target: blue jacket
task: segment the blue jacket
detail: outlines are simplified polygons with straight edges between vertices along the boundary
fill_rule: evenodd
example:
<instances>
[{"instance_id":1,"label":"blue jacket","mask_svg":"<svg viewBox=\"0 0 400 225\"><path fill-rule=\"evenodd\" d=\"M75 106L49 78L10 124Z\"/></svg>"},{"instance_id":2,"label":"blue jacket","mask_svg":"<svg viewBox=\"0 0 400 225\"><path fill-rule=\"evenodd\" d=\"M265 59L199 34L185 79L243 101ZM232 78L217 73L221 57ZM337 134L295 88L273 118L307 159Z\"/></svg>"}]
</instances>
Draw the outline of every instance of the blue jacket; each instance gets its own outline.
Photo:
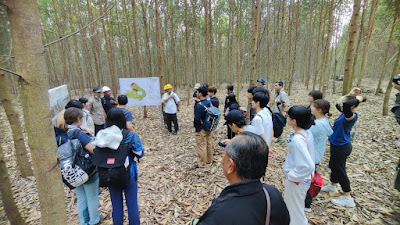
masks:
<instances>
[{"instance_id":1,"label":"blue jacket","mask_svg":"<svg viewBox=\"0 0 400 225\"><path fill-rule=\"evenodd\" d=\"M135 132L131 131L130 131L127 136L125 142L125 143L130 144L128 145L132 147L133 154L134 152L138 159L142 158L144 155L143 146L142 148L142 143L139 137ZM131 179L135 178L135 174L136 175L138 171L136 161L130 158L130 160L133 160L133 163L131 163L130 171Z\"/></svg>"}]
</instances>

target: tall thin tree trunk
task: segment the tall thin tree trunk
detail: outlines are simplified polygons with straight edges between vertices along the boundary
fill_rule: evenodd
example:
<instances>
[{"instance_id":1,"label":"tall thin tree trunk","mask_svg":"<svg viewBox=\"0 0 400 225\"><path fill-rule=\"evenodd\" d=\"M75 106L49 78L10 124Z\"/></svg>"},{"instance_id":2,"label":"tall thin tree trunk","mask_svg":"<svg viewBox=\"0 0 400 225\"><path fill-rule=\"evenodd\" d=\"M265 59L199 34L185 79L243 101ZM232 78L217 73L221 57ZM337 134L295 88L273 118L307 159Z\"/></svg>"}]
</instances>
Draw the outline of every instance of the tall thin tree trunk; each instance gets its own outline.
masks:
<instances>
[{"instance_id":1,"label":"tall thin tree trunk","mask_svg":"<svg viewBox=\"0 0 400 225\"><path fill-rule=\"evenodd\" d=\"M361 67L359 77L358 75L357 86L359 87L361 84L362 79L364 75L366 62L367 60L367 53L369 48L369 44L372 32L374 25L377 6L379 0L372 0L371 6L369 19L368 24L368 28L366 36L364 41L364 45L362 57Z\"/></svg>"},{"instance_id":2,"label":"tall thin tree trunk","mask_svg":"<svg viewBox=\"0 0 400 225\"><path fill-rule=\"evenodd\" d=\"M323 95L325 96L327 88L328 82L327 83L328 78L330 61L329 58L329 52L331 43L333 26L334 26L333 21L333 14L335 2L335 0L331 0L331 2L329 10L328 29L327 39L326 41L324 55L324 60L325 60L323 64L322 76L320 79L324 81L319 83L323 86L322 89Z\"/></svg>"},{"instance_id":3,"label":"tall thin tree trunk","mask_svg":"<svg viewBox=\"0 0 400 225\"><path fill-rule=\"evenodd\" d=\"M319 57L320 45L320 41L322 22L323 21L322 17L324 9L325 0L324 0L319 4L321 4L319 21L319 25L317 39L316 53L316 57L315 58L316 62L314 65L313 78L313 82L312 89L315 90L318 75L319 61L320 55Z\"/></svg>"},{"instance_id":4,"label":"tall thin tree trunk","mask_svg":"<svg viewBox=\"0 0 400 225\"><path fill-rule=\"evenodd\" d=\"M22 217L15 202L9 175L8 174L8 170L5 161L6 160L3 153L3 149L1 145L0 146L0 181L1 179L0 186L0 193L4 208L7 217L10 222L11 225L25 225L27 224Z\"/></svg>"},{"instance_id":5,"label":"tall thin tree trunk","mask_svg":"<svg viewBox=\"0 0 400 225\"><path fill-rule=\"evenodd\" d=\"M135 46L135 50L136 54L135 55L136 65L138 72L141 75L139 76L143 76L143 73L141 63L141 57L139 49L138 36L137 31L136 14L136 5L135 0L132 0L132 12L133 20L134 34Z\"/></svg>"},{"instance_id":6,"label":"tall thin tree trunk","mask_svg":"<svg viewBox=\"0 0 400 225\"><path fill-rule=\"evenodd\" d=\"M237 16L236 35L236 39L237 44L236 49L237 55L236 53L237 61L237 91L238 89L237 100L239 101L240 92L241 88L241 78L242 80L241 73L241 67L240 48L240 30L241 16L240 18L241 12L241 4L240 0L237 0Z\"/></svg>"},{"instance_id":7,"label":"tall thin tree trunk","mask_svg":"<svg viewBox=\"0 0 400 225\"><path fill-rule=\"evenodd\" d=\"M112 49L109 37L107 22L105 18L103 16L101 20L102 21L103 31L105 42L107 54L107 60L108 58L110 76L112 88L112 90L114 97L116 97L118 92L118 86L117 79L115 75L114 64L114 58ZM105 1L103 0L99 0L99 4L100 14L103 15L104 9L103 11L102 1ZM104 16L107 17L108 17L108 13Z\"/></svg>"},{"instance_id":8,"label":"tall thin tree trunk","mask_svg":"<svg viewBox=\"0 0 400 225\"><path fill-rule=\"evenodd\" d=\"M389 38L385 52L385 54L383 62L384 62L379 79L377 87L375 93L375 95L378 95L381 88L381 86L386 70L387 65L388 63L388 59L390 47L392 43L393 35L395 26L397 19L397 17L395 17L392 23L391 29L390 33Z\"/></svg>"},{"instance_id":9,"label":"tall thin tree trunk","mask_svg":"<svg viewBox=\"0 0 400 225\"><path fill-rule=\"evenodd\" d=\"M10 91L10 85L4 71L0 70L0 101L3 104L6 115L11 127L16 155L17 163L19 169L22 177L33 176L33 171L31 167L31 163L29 161L26 148L23 137L21 120L20 121L18 112L13 104L15 102ZM0 20L1 24L4 29L0 29L0 40L2 40L0 43L0 55L4 55L8 54L7 50L8 46L7 46L11 41L7 32L6 28L8 21L5 14L5 17L1 17ZM3 62L0 58L0 67L3 67Z\"/></svg>"},{"instance_id":10,"label":"tall thin tree trunk","mask_svg":"<svg viewBox=\"0 0 400 225\"><path fill-rule=\"evenodd\" d=\"M96 38L94 26L90 26L90 33L92 45L92 49L95 66L96 74L97 81L96 86L101 86L103 82L102 82L100 77L99 58L98 60L99 54L99 50L97 38ZM89 21L93 21L93 18L89 0L87 0L87 5L86 3L88 13L88 17Z\"/></svg>"},{"instance_id":11,"label":"tall thin tree trunk","mask_svg":"<svg viewBox=\"0 0 400 225\"><path fill-rule=\"evenodd\" d=\"M212 84L212 81L214 77L213 68L213 48L214 42L212 24L212 7L211 0L208 0L208 32L209 38L208 36L209 42L209 53L210 71L210 81L208 81L208 84Z\"/></svg>"},{"instance_id":12,"label":"tall thin tree trunk","mask_svg":"<svg viewBox=\"0 0 400 225\"><path fill-rule=\"evenodd\" d=\"M197 18L195 9L196 5L196 0L192 0L192 15L193 19L192 34L193 57L193 61L194 71L195 76L199 76L198 69L198 67L197 62L198 64L197 57L196 38L196 28ZM198 82L200 81L195 81Z\"/></svg>"},{"instance_id":13,"label":"tall thin tree trunk","mask_svg":"<svg viewBox=\"0 0 400 225\"><path fill-rule=\"evenodd\" d=\"M361 0L355 0L354 3L353 8L353 12L350 23L349 35L347 48L344 75L344 77L342 95L344 95L350 92L352 83L352 79L351 75L353 70L352 66L354 58L354 47L355 37L357 33L357 20L358 18L361 5Z\"/></svg>"},{"instance_id":14,"label":"tall thin tree trunk","mask_svg":"<svg viewBox=\"0 0 400 225\"><path fill-rule=\"evenodd\" d=\"M186 58L186 67L185 82L186 80L185 84L188 85L188 89L190 86L189 80L190 74L190 56L189 39L189 33L188 16L188 4L187 0L185 0L185 36ZM190 102L188 101L187 101L188 103Z\"/></svg>"},{"instance_id":15,"label":"tall thin tree trunk","mask_svg":"<svg viewBox=\"0 0 400 225\"><path fill-rule=\"evenodd\" d=\"M164 80L163 82L164 69L163 50L163 48L161 40L161 36L160 19L160 15L158 3L158 0L155 0L155 4L156 20L156 28L157 44L158 70L158 75L160 79L160 88L161 92L163 90L162 87Z\"/></svg>"},{"instance_id":16,"label":"tall thin tree trunk","mask_svg":"<svg viewBox=\"0 0 400 225\"><path fill-rule=\"evenodd\" d=\"M151 52L149 42L150 37L149 36L148 32L147 15L147 7L143 1L142 0L141 4L143 20L144 27L145 33L145 40L148 57L148 66L149 76L152 76L153 73L152 68Z\"/></svg>"},{"instance_id":17,"label":"tall thin tree trunk","mask_svg":"<svg viewBox=\"0 0 400 225\"><path fill-rule=\"evenodd\" d=\"M251 61L250 80L250 84L254 84L256 80L255 75L255 69L257 52L258 40L259 28L260 20L261 4L261 0L256 0L255 11L253 14L255 18L253 18L254 24L254 28L252 32L252 56Z\"/></svg>"},{"instance_id":18,"label":"tall thin tree trunk","mask_svg":"<svg viewBox=\"0 0 400 225\"><path fill-rule=\"evenodd\" d=\"M283 39L284 30L285 18L285 6L286 0L283 0L282 3L282 18L280 31L279 46L279 50L278 65L277 76L281 76L283 56L283 44L284 46Z\"/></svg>"},{"instance_id":19,"label":"tall thin tree trunk","mask_svg":"<svg viewBox=\"0 0 400 225\"><path fill-rule=\"evenodd\" d=\"M54 151L57 147L54 141L54 132L50 123L43 122L43 118L50 120L50 115L48 101L48 81L47 83L48 71L45 62L38 2L34 0L9 0L5 2L8 7L8 14L10 22L14 54L15 58L16 72L21 75L20 81L21 87L21 99L32 159L39 197L42 221L43 225L67 224L66 208L63 187L60 170L55 168L57 161L57 153ZM37 104L39 102L44 104Z\"/></svg>"},{"instance_id":20,"label":"tall thin tree trunk","mask_svg":"<svg viewBox=\"0 0 400 225\"><path fill-rule=\"evenodd\" d=\"M363 40L364 36L364 24L365 16L368 6L368 0L364 0L362 8L362 14L360 24L359 36L358 36L356 48L354 54L354 58L352 68L351 79L351 86L353 85L353 81L356 76L357 67L358 59L358 55L362 40Z\"/></svg>"},{"instance_id":21,"label":"tall thin tree trunk","mask_svg":"<svg viewBox=\"0 0 400 225\"><path fill-rule=\"evenodd\" d=\"M382 115L388 115L388 105L391 92L393 86L392 81L393 77L394 77L397 75L399 67L400 67L400 45L399 45L397 53L397 58L394 64L390 79L388 82L388 83L384 97L383 108Z\"/></svg>"},{"instance_id":22,"label":"tall thin tree trunk","mask_svg":"<svg viewBox=\"0 0 400 225\"><path fill-rule=\"evenodd\" d=\"M127 51L129 67L129 73L128 77L133 77L137 74L134 74L133 69L134 71L133 66L132 59L134 54L135 54L133 49L134 49L132 41L132 37L131 26L129 22L129 16L126 4L126 0L122 0L122 5L124 12L125 26L127 38ZM136 20L134 20L135 25L136 24Z\"/></svg>"}]
</instances>

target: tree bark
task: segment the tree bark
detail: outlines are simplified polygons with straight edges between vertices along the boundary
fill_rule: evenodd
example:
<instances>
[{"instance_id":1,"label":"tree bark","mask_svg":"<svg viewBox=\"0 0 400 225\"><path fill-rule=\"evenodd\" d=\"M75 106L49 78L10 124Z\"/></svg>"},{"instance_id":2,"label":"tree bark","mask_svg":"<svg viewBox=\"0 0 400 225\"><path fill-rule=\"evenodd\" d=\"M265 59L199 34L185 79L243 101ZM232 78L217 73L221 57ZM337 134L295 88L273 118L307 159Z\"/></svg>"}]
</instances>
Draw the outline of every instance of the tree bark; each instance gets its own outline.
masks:
<instances>
[{"instance_id":1,"label":"tree bark","mask_svg":"<svg viewBox=\"0 0 400 225\"><path fill-rule=\"evenodd\" d=\"M324 81L319 83L321 84L320 87L322 84L322 88L323 96L325 96L327 88L328 82L329 67L330 63L329 56L329 52L331 43L333 26L334 26L333 21L333 14L335 2L335 0L331 0L331 2L329 10L328 29L328 32L325 47L324 56L324 60L321 80L323 80Z\"/></svg>"},{"instance_id":2,"label":"tree bark","mask_svg":"<svg viewBox=\"0 0 400 225\"><path fill-rule=\"evenodd\" d=\"M254 24L254 28L252 32L252 57L251 61L250 80L250 85L255 83L256 80L255 75L256 58L257 54L259 27L260 20L261 4L261 0L256 0L255 11L253 14L255 18L253 18ZM240 90L240 87L237 88ZM240 22L239 20L238 23Z\"/></svg>"},{"instance_id":3,"label":"tree bark","mask_svg":"<svg viewBox=\"0 0 400 225\"><path fill-rule=\"evenodd\" d=\"M132 0L132 10L134 33L135 47L136 55L135 53L136 64L138 71L138 73L141 75L139 76L143 76L142 68L141 63L141 57L139 49L138 36L137 31L136 14L136 5L135 0Z\"/></svg>"},{"instance_id":4,"label":"tree bark","mask_svg":"<svg viewBox=\"0 0 400 225\"><path fill-rule=\"evenodd\" d=\"M8 121L9 121L13 137L14 145L16 154L17 164L21 174L21 176L25 178L29 176L33 176L33 171L31 167L31 163L29 161L26 148L23 137L22 126L19 116L18 112L13 104L14 100L10 91L10 85L4 71L0 70L0 91L0 102L2 102ZM7 46L11 41L6 28L8 21L5 14L5 17L0 18L1 24L3 29L0 30L0 40L2 40L0 43L0 55L4 55L8 54L7 50ZM0 58L0 67L4 67L2 61Z\"/></svg>"},{"instance_id":5,"label":"tree bark","mask_svg":"<svg viewBox=\"0 0 400 225\"><path fill-rule=\"evenodd\" d=\"M198 71L197 58L196 37L196 26L197 18L195 9L196 5L196 0L192 0L192 15L193 17L192 34L193 58L194 73L197 77L199 75ZM199 82L197 79L196 82Z\"/></svg>"},{"instance_id":6,"label":"tree bark","mask_svg":"<svg viewBox=\"0 0 400 225\"><path fill-rule=\"evenodd\" d=\"M1 179L0 186L0 193L4 208L7 217L10 222L11 225L25 225L27 224L22 217L15 202L13 195L12 188L9 175L8 174L8 170L5 161L6 160L3 153L3 149L1 145L0 146L0 181Z\"/></svg>"},{"instance_id":7,"label":"tree bark","mask_svg":"<svg viewBox=\"0 0 400 225\"><path fill-rule=\"evenodd\" d=\"M103 31L105 42L109 67L112 90L114 97L116 97L118 93L118 86L117 79L115 75L114 64L114 58L112 49L111 44L109 38L108 28L106 18L104 18L108 16L108 12L101 20L102 22ZM103 8L102 3L103 0L99 0L99 5L100 13L102 16L104 12Z\"/></svg>"},{"instance_id":8,"label":"tree bark","mask_svg":"<svg viewBox=\"0 0 400 225\"><path fill-rule=\"evenodd\" d=\"M312 89L315 90L318 75L319 61L320 55L319 57L320 45L320 41L322 22L323 21L322 17L324 9L325 0L323 0L321 3L320 14L319 21L319 25L317 38L316 55L315 59L316 61L314 65L313 78L313 82Z\"/></svg>"},{"instance_id":9,"label":"tree bark","mask_svg":"<svg viewBox=\"0 0 400 225\"><path fill-rule=\"evenodd\" d=\"M94 26L90 26L90 33L92 45L92 51L95 65L96 75L97 81L96 86L100 87L103 83L101 80L100 74L99 61L98 56L99 58L99 52L98 41L96 37L95 32ZM93 21L93 18L91 9L90 5L89 0L87 0L87 4L88 17L89 21Z\"/></svg>"},{"instance_id":10,"label":"tree bark","mask_svg":"<svg viewBox=\"0 0 400 225\"><path fill-rule=\"evenodd\" d=\"M351 76L351 85L349 86L352 86L354 78L356 77L356 71L358 59L358 55L362 40L364 37L364 26L365 16L368 6L368 0L364 0L364 2L362 8L362 15L361 17L359 35L357 41L357 45L354 53L354 57Z\"/></svg>"},{"instance_id":11,"label":"tree bark","mask_svg":"<svg viewBox=\"0 0 400 225\"><path fill-rule=\"evenodd\" d=\"M397 17L395 17L392 23L391 29L390 33L389 38L385 52L385 54L383 62L384 62L381 73L379 79L377 87L375 93L375 95L378 95L379 93L380 88L381 90L381 86L386 70L386 69L388 62L387 62L389 54L390 47L392 43L393 36L395 25L396 25Z\"/></svg>"},{"instance_id":12,"label":"tree bark","mask_svg":"<svg viewBox=\"0 0 400 225\"><path fill-rule=\"evenodd\" d=\"M350 27L349 32L347 49L346 53L346 57L344 75L343 87L342 91L342 95L345 95L350 92L352 83L352 77L351 79L352 69L353 71L352 65L354 58L354 47L355 37L357 33L357 20L358 18L361 5L361 0L355 0L354 3L353 7L353 11L350 23Z\"/></svg>"},{"instance_id":13,"label":"tree bark","mask_svg":"<svg viewBox=\"0 0 400 225\"><path fill-rule=\"evenodd\" d=\"M132 60L133 55L135 54L133 49L134 49L132 42L132 37L131 26L129 22L129 17L127 8L126 4L126 0L122 0L122 5L124 12L125 25L127 40L127 51L129 67L128 72L129 70L129 75L126 77L134 77L134 72ZM135 23L136 25L136 22Z\"/></svg>"},{"instance_id":14,"label":"tree bark","mask_svg":"<svg viewBox=\"0 0 400 225\"><path fill-rule=\"evenodd\" d=\"M186 58L186 65L185 70L186 68L185 81L186 81L185 84L188 85L188 89L190 86L189 80L190 74L190 55L189 38L189 33L188 16L188 4L187 0L185 0L185 36Z\"/></svg>"},{"instance_id":15,"label":"tree bark","mask_svg":"<svg viewBox=\"0 0 400 225\"><path fill-rule=\"evenodd\" d=\"M150 37L149 36L148 32L147 15L147 7L143 1L142 0L141 4L143 20L144 27L145 33L145 39L146 47L148 58L148 70L149 76L153 76L151 57L151 52L149 42Z\"/></svg>"},{"instance_id":16,"label":"tree bark","mask_svg":"<svg viewBox=\"0 0 400 225\"><path fill-rule=\"evenodd\" d=\"M237 55L236 53L237 61L237 87L238 93L236 98L239 101L240 92L241 88L241 78L242 80L241 73L241 67L240 48L240 30L241 16L240 18L241 12L241 4L240 0L237 0L237 16L236 35L236 40L237 44L236 49ZM255 44L257 44L257 41L255 41ZM259 1L261 0L257 0ZM254 63L255 65L255 62ZM253 72L254 74L254 71Z\"/></svg>"},{"instance_id":17,"label":"tree bark","mask_svg":"<svg viewBox=\"0 0 400 225\"><path fill-rule=\"evenodd\" d=\"M47 91L48 87L47 77L48 73L45 62L38 3L34 0L10 0L5 2L8 8L16 67L16 72L22 76L20 80L21 88L21 101L23 108L27 133L31 150L32 159L38 190L42 221L43 225L67 224L66 207L64 197L64 193L60 170L55 168L57 161L57 155L55 151L57 147L54 141L54 132L51 125ZM36 104L39 102L43 104Z\"/></svg>"},{"instance_id":18,"label":"tree bark","mask_svg":"<svg viewBox=\"0 0 400 225\"><path fill-rule=\"evenodd\" d=\"M363 50L361 66L360 73L358 77L357 83L357 87L359 87L361 84L362 79L364 75L366 62L367 60L367 53L369 48L369 44L372 32L374 25L376 12L378 1L379 0L372 0L370 14L368 24L368 29L364 42L364 46Z\"/></svg>"},{"instance_id":19,"label":"tree bark","mask_svg":"<svg viewBox=\"0 0 400 225\"><path fill-rule=\"evenodd\" d=\"M388 105L391 92L393 86L392 81L393 78L397 75L399 67L400 67L400 45L399 45L397 53L397 58L394 64L390 79L388 82L388 83L384 97L383 108L382 115L388 115Z\"/></svg>"},{"instance_id":20,"label":"tree bark","mask_svg":"<svg viewBox=\"0 0 400 225\"><path fill-rule=\"evenodd\" d=\"M155 4L156 20L156 28L157 44L157 48L158 66L158 75L160 79L160 91L164 90L163 89L163 83L164 67L163 52L163 48L161 40L161 36L160 19L160 15L158 3L158 0L155 0Z\"/></svg>"}]
</instances>

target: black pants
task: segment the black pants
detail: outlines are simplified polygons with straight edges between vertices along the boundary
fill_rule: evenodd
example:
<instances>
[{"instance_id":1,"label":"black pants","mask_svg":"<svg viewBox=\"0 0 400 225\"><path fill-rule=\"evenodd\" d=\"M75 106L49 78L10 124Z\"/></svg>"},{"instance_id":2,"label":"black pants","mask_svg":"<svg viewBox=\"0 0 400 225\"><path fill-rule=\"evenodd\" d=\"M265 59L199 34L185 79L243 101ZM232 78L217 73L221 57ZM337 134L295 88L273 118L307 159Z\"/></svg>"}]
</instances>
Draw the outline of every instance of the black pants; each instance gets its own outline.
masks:
<instances>
[{"instance_id":1,"label":"black pants","mask_svg":"<svg viewBox=\"0 0 400 225\"><path fill-rule=\"evenodd\" d=\"M235 134L227 124L227 138L229 139L233 139L231 138L235 137L236 133Z\"/></svg>"},{"instance_id":2,"label":"black pants","mask_svg":"<svg viewBox=\"0 0 400 225\"><path fill-rule=\"evenodd\" d=\"M98 132L102 129L104 129L104 124L100 125L96 125L95 123L95 134L96 136Z\"/></svg>"},{"instance_id":3,"label":"black pants","mask_svg":"<svg viewBox=\"0 0 400 225\"><path fill-rule=\"evenodd\" d=\"M351 191L350 186L350 182L347 175L346 168L346 161L348 157L351 153L352 151L352 147L351 143L348 143L348 144L341 146L330 145L330 155L329 168L331 169L331 173L330 180L333 183L339 183L341 186L343 192L349 192Z\"/></svg>"},{"instance_id":4,"label":"black pants","mask_svg":"<svg viewBox=\"0 0 400 225\"><path fill-rule=\"evenodd\" d=\"M174 126L176 133L179 129L179 128L177 120L177 114L175 113L176 114L171 114L165 113L164 115L167 126L168 131L171 132L172 132L172 123L173 121Z\"/></svg>"}]
</instances>

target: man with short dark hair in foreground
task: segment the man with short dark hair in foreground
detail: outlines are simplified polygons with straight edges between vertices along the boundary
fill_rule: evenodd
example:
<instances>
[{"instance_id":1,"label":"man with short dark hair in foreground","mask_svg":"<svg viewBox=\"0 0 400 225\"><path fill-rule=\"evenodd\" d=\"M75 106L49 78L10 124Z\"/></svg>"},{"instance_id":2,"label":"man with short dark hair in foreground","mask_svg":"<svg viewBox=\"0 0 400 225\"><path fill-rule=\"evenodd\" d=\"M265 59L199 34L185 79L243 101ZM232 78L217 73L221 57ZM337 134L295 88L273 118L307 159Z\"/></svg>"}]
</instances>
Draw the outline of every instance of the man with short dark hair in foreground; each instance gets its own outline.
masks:
<instances>
[{"instance_id":1,"label":"man with short dark hair in foreground","mask_svg":"<svg viewBox=\"0 0 400 225\"><path fill-rule=\"evenodd\" d=\"M201 218L193 220L193 224L204 225L213 225L222 224L226 225L241 224L264 225L269 218L269 224L289 224L290 220L289 213L280 192L273 186L260 183L260 178L264 176L268 161L268 147L266 143L260 136L248 132L244 132L234 138L226 147L222 163L223 172L230 185L223 189L219 197L213 200L211 205ZM267 190L269 197L270 213L270 217L266 219L267 209L267 200L263 187Z\"/></svg>"}]
</instances>

